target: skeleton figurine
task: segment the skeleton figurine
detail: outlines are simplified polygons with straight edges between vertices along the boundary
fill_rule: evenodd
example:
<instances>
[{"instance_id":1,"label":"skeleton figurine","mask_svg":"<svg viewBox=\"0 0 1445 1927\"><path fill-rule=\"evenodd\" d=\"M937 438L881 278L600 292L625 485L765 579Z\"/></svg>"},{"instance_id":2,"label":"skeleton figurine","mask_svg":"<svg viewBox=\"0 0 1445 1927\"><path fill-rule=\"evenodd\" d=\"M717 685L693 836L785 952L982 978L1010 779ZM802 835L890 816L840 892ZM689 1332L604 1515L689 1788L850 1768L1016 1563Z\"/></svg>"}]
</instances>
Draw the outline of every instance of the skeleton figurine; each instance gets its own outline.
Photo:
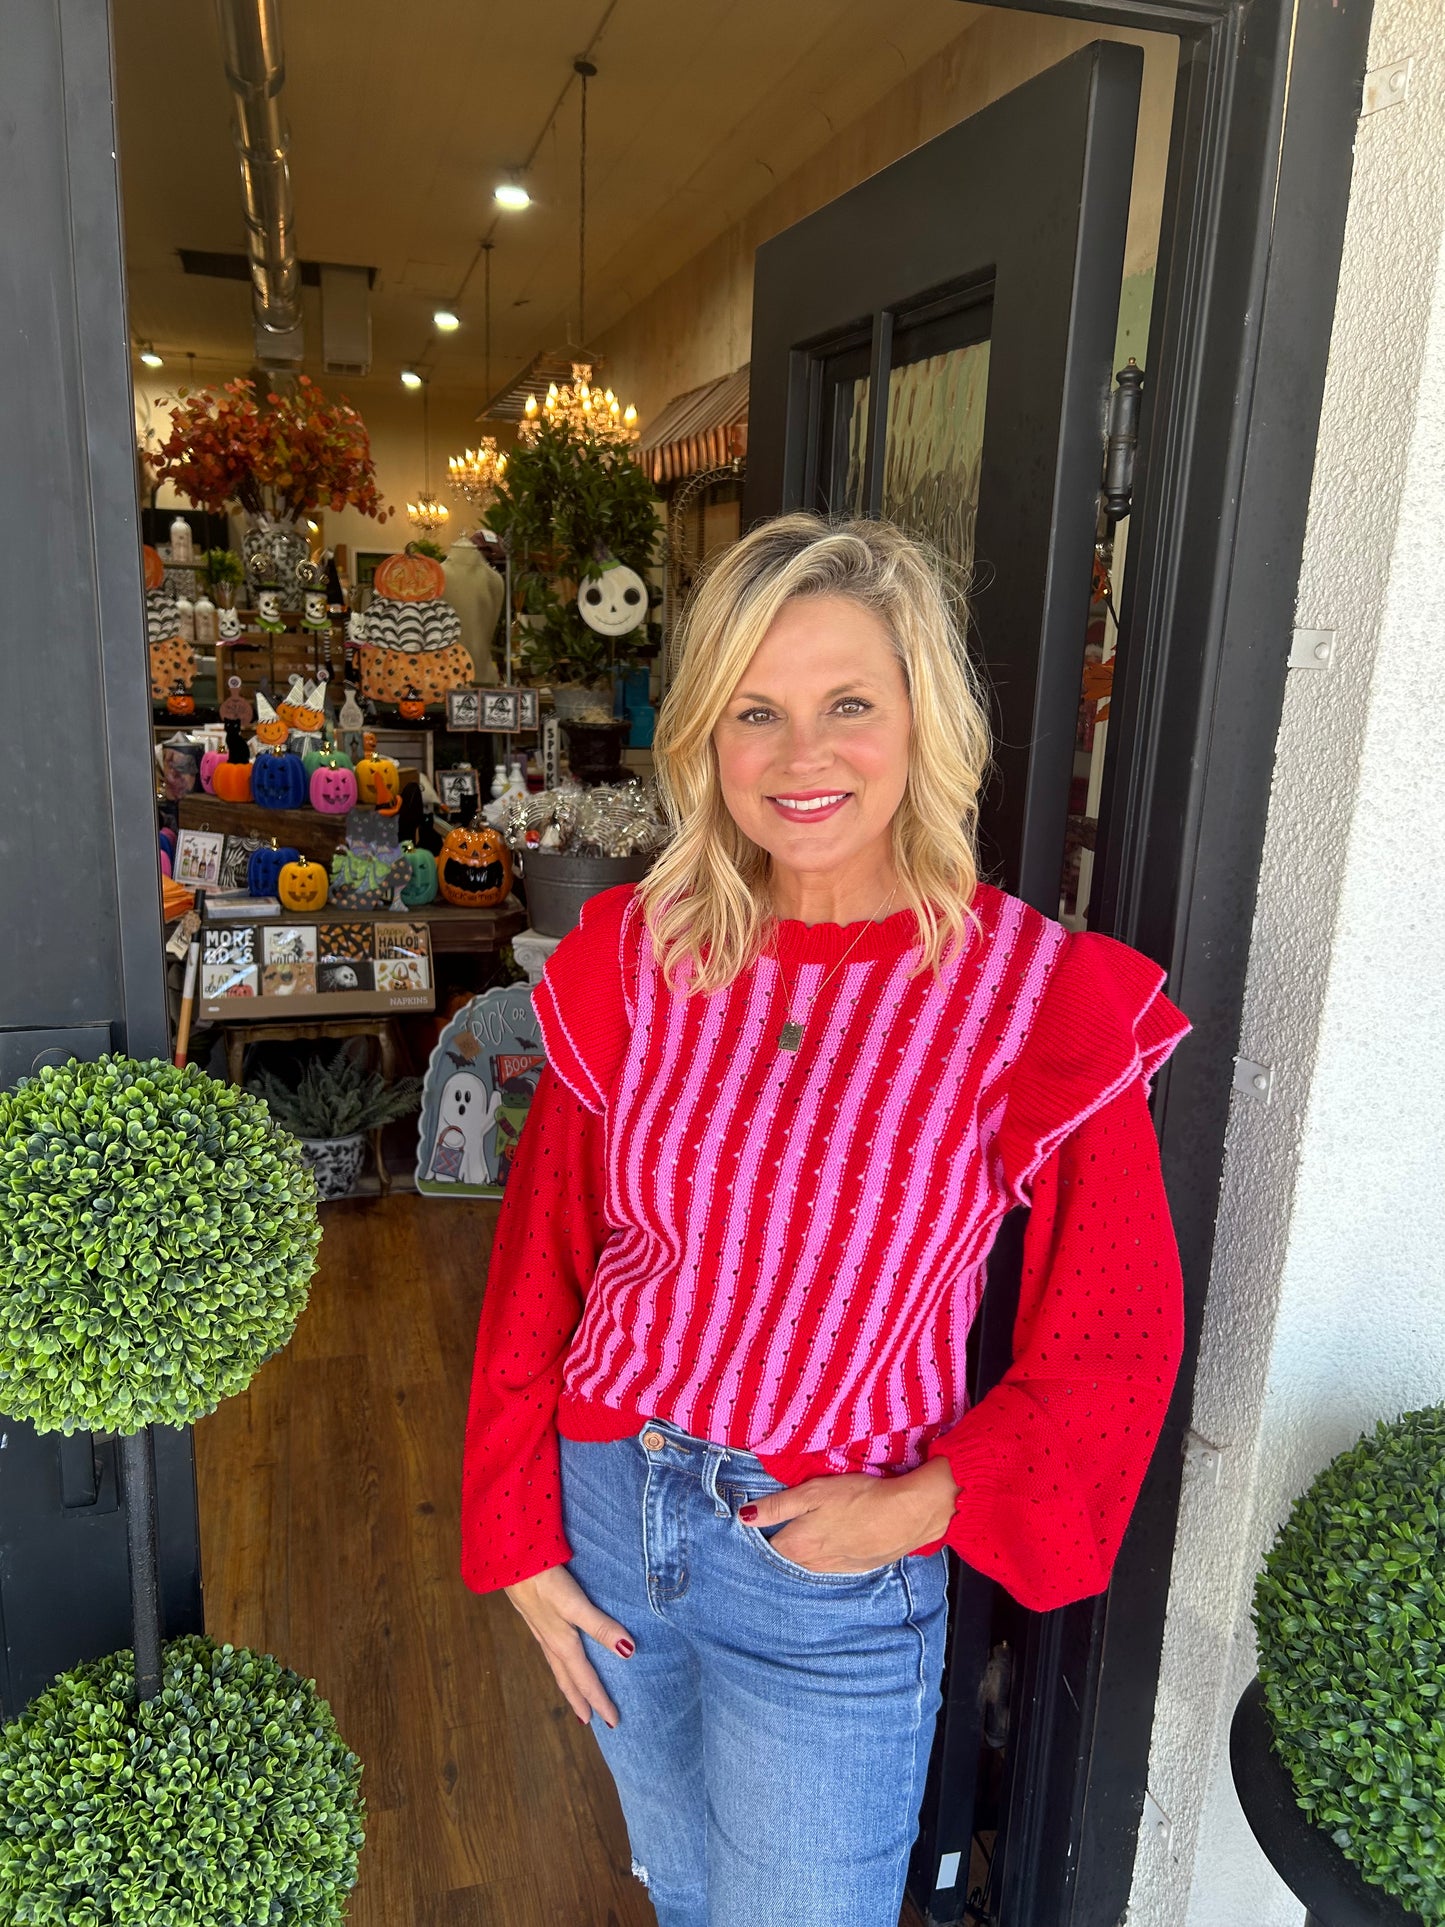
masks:
<instances>
[{"instance_id":1,"label":"skeleton figurine","mask_svg":"<svg viewBox=\"0 0 1445 1927\"><path fill-rule=\"evenodd\" d=\"M284 632L281 591L262 557L258 556L251 559L250 570L253 590L256 628L273 637Z\"/></svg>"},{"instance_id":2,"label":"skeleton figurine","mask_svg":"<svg viewBox=\"0 0 1445 1927\"><path fill-rule=\"evenodd\" d=\"M240 640L242 633L239 612L233 607L224 607L218 610L218 642L223 645L233 645Z\"/></svg>"},{"instance_id":3,"label":"skeleton figurine","mask_svg":"<svg viewBox=\"0 0 1445 1927\"><path fill-rule=\"evenodd\" d=\"M326 590L321 570L314 564L306 563L297 568L297 581L303 592L302 628L313 634L329 636L331 624Z\"/></svg>"}]
</instances>

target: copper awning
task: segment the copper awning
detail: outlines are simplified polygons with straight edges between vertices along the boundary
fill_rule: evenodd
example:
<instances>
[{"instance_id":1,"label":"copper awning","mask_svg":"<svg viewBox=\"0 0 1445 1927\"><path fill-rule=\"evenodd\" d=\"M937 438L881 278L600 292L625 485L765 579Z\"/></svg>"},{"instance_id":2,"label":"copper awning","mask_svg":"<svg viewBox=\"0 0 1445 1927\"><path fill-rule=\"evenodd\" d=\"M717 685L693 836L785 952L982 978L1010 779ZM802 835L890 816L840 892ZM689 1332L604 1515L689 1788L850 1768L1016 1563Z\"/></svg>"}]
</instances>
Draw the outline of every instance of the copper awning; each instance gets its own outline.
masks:
<instances>
[{"instance_id":1,"label":"copper awning","mask_svg":"<svg viewBox=\"0 0 1445 1927\"><path fill-rule=\"evenodd\" d=\"M642 431L638 453L655 484L675 481L706 470L722 468L746 455L749 395L749 367L746 363L736 371L673 398Z\"/></svg>"}]
</instances>

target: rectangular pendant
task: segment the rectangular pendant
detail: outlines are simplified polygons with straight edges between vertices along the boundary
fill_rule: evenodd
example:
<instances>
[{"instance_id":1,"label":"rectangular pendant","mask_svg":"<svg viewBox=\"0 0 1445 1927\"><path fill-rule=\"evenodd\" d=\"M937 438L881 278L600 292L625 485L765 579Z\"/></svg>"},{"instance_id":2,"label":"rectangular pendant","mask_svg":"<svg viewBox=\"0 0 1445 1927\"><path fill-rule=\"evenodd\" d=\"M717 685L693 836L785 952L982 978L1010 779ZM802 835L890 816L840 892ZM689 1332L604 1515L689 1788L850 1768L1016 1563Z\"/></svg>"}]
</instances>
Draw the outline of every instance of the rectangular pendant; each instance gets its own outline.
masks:
<instances>
[{"instance_id":1,"label":"rectangular pendant","mask_svg":"<svg viewBox=\"0 0 1445 1927\"><path fill-rule=\"evenodd\" d=\"M787 1022L783 1026L778 1039L779 1048L789 1052L796 1052L800 1046L803 1034L802 1024L795 1022Z\"/></svg>"}]
</instances>

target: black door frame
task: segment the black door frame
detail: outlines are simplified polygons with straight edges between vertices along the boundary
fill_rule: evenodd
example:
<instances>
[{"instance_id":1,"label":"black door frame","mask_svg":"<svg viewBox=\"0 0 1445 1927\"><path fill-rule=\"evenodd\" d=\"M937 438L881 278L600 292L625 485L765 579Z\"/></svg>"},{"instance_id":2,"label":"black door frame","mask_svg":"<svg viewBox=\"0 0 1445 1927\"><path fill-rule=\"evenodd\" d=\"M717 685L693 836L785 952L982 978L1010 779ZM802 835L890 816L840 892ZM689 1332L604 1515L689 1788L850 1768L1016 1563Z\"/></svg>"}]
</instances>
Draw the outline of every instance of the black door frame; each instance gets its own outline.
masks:
<instances>
[{"instance_id":1,"label":"black door frame","mask_svg":"<svg viewBox=\"0 0 1445 1927\"><path fill-rule=\"evenodd\" d=\"M1180 52L1119 647L1122 673L1116 682L1091 922L1163 962L1195 1032L1158 1081L1155 1112L1186 1280L1186 1357L1177 1392L1108 1595L1044 1618L1020 1687L1050 1706L1048 1756L1019 1776L1002 1881L1009 1923L1032 1927L1115 1927L1127 1904L1144 1798L1189 1412L1209 1273L1248 960L1368 46L1371 0L990 0L1020 11L1179 36Z\"/></svg>"}]
</instances>

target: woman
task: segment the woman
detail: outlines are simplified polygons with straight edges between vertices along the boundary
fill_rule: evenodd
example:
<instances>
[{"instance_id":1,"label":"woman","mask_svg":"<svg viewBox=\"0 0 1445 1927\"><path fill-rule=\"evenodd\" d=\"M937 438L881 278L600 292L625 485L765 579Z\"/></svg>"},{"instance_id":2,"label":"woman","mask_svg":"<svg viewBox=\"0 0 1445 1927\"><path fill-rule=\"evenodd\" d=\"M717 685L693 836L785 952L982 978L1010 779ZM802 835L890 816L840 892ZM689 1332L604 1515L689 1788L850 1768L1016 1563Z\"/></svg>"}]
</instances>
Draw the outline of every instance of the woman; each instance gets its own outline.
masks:
<instances>
[{"instance_id":1,"label":"woman","mask_svg":"<svg viewBox=\"0 0 1445 1927\"><path fill-rule=\"evenodd\" d=\"M947 1545L1035 1609L1103 1589L1167 1404L1180 1349L1180 1278L1146 1102L1148 1080L1187 1029L1150 961L1101 935L1076 934L977 880L972 842L987 734L944 593L919 548L888 525L791 515L761 526L725 554L688 610L678 673L659 716L656 762L676 834L644 884L602 893L553 955L535 1000L548 1060L508 1183L481 1318L466 1452L463 1575L476 1590L504 1588L541 1644L564 1696L603 1746L661 1927L895 1927L940 1696ZM968 1411L964 1349L998 1222L1018 1202L1031 1206L1013 1368Z\"/></svg>"}]
</instances>

